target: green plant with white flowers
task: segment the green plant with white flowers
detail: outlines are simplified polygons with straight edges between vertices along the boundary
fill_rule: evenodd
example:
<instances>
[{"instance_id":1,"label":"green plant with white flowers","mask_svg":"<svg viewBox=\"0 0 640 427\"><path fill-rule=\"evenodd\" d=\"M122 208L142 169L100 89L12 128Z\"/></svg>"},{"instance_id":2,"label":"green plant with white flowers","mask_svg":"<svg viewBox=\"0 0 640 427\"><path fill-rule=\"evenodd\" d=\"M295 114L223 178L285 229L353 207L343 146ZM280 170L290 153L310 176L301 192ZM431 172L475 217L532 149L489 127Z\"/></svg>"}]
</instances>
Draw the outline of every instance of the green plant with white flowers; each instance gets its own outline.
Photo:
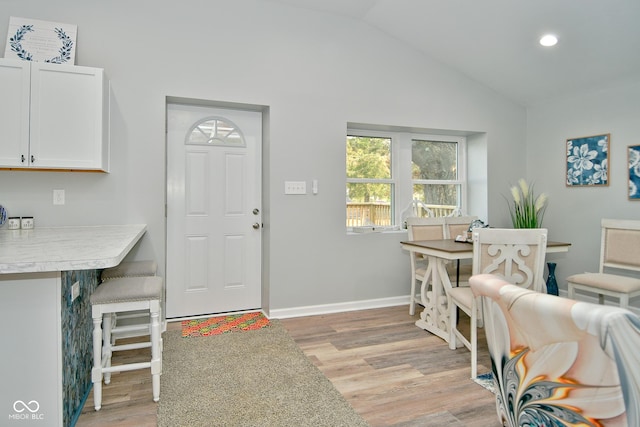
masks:
<instances>
[{"instance_id":1,"label":"green plant with white flowers","mask_svg":"<svg viewBox=\"0 0 640 427\"><path fill-rule=\"evenodd\" d=\"M524 179L519 179L518 184L511 187L512 200L509 204L510 214L514 228L541 228L545 211L547 206L548 198L546 194L542 193L536 197L533 190L533 185L529 185Z\"/></svg>"}]
</instances>

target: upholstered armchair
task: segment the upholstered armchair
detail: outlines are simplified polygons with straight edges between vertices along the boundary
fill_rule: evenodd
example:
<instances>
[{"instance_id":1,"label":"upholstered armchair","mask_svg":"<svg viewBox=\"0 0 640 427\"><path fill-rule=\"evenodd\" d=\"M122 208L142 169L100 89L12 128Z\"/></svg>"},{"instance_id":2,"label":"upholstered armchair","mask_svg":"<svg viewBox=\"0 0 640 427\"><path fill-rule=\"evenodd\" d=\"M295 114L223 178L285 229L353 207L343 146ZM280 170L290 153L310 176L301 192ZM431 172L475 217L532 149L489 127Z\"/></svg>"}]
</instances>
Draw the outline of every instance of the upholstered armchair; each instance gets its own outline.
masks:
<instances>
[{"instance_id":1,"label":"upholstered armchair","mask_svg":"<svg viewBox=\"0 0 640 427\"><path fill-rule=\"evenodd\" d=\"M487 341L492 362L493 375L497 391L496 400L498 415L503 426L640 426L640 318L625 309L582 302L536 292L512 285L494 275L481 274L470 277L470 285L474 294L482 299Z\"/></svg>"}]
</instances>

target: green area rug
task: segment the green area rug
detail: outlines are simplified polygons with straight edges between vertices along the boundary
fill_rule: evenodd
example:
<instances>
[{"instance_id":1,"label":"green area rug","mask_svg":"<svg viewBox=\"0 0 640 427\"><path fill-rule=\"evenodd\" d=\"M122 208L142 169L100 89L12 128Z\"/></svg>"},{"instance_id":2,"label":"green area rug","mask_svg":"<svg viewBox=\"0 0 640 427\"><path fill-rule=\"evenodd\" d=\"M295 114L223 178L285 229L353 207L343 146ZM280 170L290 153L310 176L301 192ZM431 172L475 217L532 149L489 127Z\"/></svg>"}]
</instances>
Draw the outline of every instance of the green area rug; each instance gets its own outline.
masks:
<instances>
[{"instance_id":1,"label":"green area rug","mask_svg":"<svg viewBox=\"0 0 640 427\"><path fill-rule=\"evenodd\" d=\"M281 426L346 427L367 426L366 422L359 416L331 383L309 360L277 320L272 320L269 327L238 333L230 333L192 339L184 339L180 330L168 331L163 334L163 372L161 378L161 395L158 407L158 423L159 427L202 426L230 427L249 426L277 427Z\"/></svg>"}]
</instances>

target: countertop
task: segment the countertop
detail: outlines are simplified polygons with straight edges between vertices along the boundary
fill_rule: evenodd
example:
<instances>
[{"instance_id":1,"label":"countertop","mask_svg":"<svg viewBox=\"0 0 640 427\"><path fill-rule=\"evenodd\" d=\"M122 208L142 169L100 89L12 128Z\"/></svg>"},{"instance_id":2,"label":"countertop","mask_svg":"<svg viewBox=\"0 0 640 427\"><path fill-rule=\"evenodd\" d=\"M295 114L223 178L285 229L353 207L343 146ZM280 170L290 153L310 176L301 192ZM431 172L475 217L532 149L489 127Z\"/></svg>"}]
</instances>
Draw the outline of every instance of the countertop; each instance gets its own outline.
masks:
<instances>
[{"instance_id":1,"label":"countertop","mask_svg":"<svg viewBox=\"0 0 640 427\"><path fill-rule=\"evenodd\" d=\"M36 228L29 230L14 230L0 229L0 274L43 272L97 269L112 267L119 264L126 255L139 240L146 231L146 224L136 225L116 225L94 226Z\"/></svg>"}]
</instances>

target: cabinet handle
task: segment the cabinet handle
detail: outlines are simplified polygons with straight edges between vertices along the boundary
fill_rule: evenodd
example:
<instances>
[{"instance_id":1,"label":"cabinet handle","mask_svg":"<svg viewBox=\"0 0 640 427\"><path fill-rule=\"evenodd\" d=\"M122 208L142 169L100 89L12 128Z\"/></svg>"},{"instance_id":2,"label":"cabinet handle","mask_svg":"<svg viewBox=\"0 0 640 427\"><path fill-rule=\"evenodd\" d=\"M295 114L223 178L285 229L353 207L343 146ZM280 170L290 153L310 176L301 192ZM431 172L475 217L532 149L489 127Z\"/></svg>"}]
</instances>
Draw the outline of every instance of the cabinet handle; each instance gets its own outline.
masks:
<instances>
[{"instance_id":1,"label":"cabinet handle","mask_svg":"<svg viewBox=\"0 0 640 427\"><path fill-rule=\"evenodd\" d=\"M21 162L24 163L25 161L25 156L23 155L21 155Z\"/></svg>"},{"instance_id":2,"label":"cabinet handle","mask_svg":"<svg viewBox=\"0 0 640 427\"><path fill-rule=\"evenodd\" d=\"M34 163L35 162L35 158L32 154L31 156L31 163Z\"/></svg>"}]
</instances>

